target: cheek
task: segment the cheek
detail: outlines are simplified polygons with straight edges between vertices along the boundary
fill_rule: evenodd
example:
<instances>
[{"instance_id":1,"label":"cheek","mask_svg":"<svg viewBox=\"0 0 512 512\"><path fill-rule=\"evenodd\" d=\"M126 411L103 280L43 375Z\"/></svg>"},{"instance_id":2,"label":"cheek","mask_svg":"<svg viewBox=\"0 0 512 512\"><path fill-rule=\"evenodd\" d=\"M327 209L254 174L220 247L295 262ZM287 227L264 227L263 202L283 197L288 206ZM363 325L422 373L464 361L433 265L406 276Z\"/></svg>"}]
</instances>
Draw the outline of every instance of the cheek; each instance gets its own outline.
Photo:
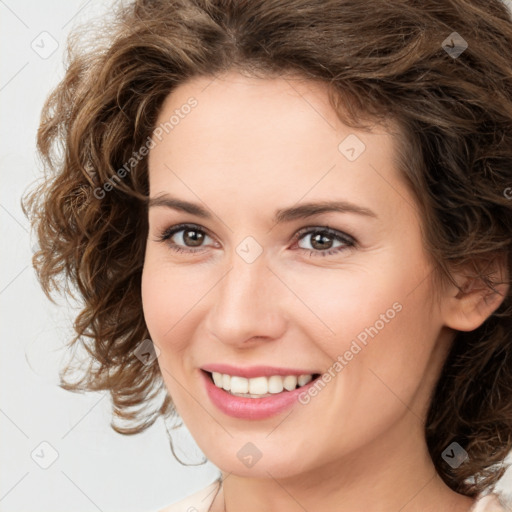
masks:
<instances>
[{"instance_id":1,"label":"cheek","mask_svg":"<svg viewBox=\"0 0 512 512\"><path fill-rule=\"evenodd\" d=\"M304 267L299 271L293 268L278 270L284 282L293 284L293 292L299 300L295 300L295 321L307 331L307 336L316 343L320 343L324 352L333 360L351 348L351 343L356 339L361 347L369 346L371 340L388 336L398 341L407 335L398 336L405 325L409 326L408 313L414 315L416 307L421 312L410 293L421 280L418 272L421 262L409 267L396 263L396 255L390 252L376 256L372 255L372 261L357 264L349 263L339 268Z\"/></svg>"},{"instance_id":2,"label":"cheek","mask_svg":"<svg viewBox=\"0 0 512 512\"><path fill-rule=\"evenodd\" d=\"M192 339L196 336L196 331L208 308L209 294L219 278L204 266L191 264L191 265L171 266L164 256L155 253L148 249L142 275L141 290L144 317L152 341L157 345L161 352L158 361L162 369L162 373L171 391L176 385L165 371L166 369L174 375L185 375L194 365L190 348Z\"/></svg>"},{"instance_id":3,"label":"cheek","mask_svg":"<svg viewBox=\"0 0 512 512\"><path fill-rule=\"evenodd\" d=\"M425 281L412 294L407 286L393 308L394 315L384 308L389 305L385 299L376 310L366 326L357 326L358 334L345 340L343 344L355 343L362 349L353 357L350 350L346 353L352 358L342 372L342 386L344 399L356 404L350 424L355 425L367 424L370 430L378 429L387 422L393 421L408 410L413 411L419 418L424 408L424 403L428 398L425 394L432 382L439 366L434 355L438 333L435 321L428 313L426 305L430 293L428 285ZM379 415L374 415L374 411L379 411ZM379 318L381 312L384 316Z\"/></svg>"},{"instance_id":4,"label":"cheek","mask_svg":"<svg viewBox=\"0 0 512 512\"><path fill-rule=\"evenodd\" d=\"M190 286L190 280L185 273L170 270L164 262L152 257L150 250L144 264L141 283L141 294L145 321L151 338L160 351L157 361L164 381L169 394L172 398L174 405L180 413L185 416L188 409L187 396L180 385L185 379L185 372L188 365L186 348L191 335L189 331L194 310L193 305L198 303L200 297L205 293L197 286Z\"/></svg>"},{"instance_id":5,"label":"cheek","mask_svg":"<svg viewBox=\"0 0 512 512\"><path fill-rule=\"evenodd\" d=\"M429 268L428 262L421 258L418 250L417 257L408 261L400 261L398 254L382 254L378 265L352 266L341 269L310 270L295 274L293 280L295 292L318 318L303 308L307 315L315 320L307 328L307 337L319 347L330 359L331 371L341 378L335 380L346 400L357 398L361 411L369 411L387 401L391 412L396 407L403 407L395 394L405 401L410 400L420 385L426 372L430 371L430 358L438 335L439 321L430 314L428 305L432 291L428 278ZM340 364L332 367L337 360Z\"/></svg>"},{"instance_id":6,"label":"cheek","mask_svg":"<svg viewBox=\"0 0 512 512\"><path fill-rule=\"evenodd\" d=\"M179 351L180 347L173 344L174 339L178 344L183 337L175 335L177 329L187 323L180 320L185 318L187 313L199 299L201 295L201 287L197 284L191 286L186 272L172 271L162 261L148 253L145 262L142 275L141 288L142 301L145 321L152 339L164 353L169 350Z\"/></svg>"},{"instance_id":7,"label":"cheek","mask_svg":"<svg viewBox=\"0 0 512 512\"><path fill-rule=\"evenodd\" d=\"M436 333L424 308L428 290L425 282L409 295L411 288L403 287L403 293L399 296L400 286L395 290L400 298L393 307L385 290L361 302L360 313L348 302L339 308L346 306L348 310L342 310L334 327L338 334L325 346L325 340L320 340L332 361L331 367L334 377L323 392L311 399L311 407L323 411L323 420L320 429L325 429L318 435L332 438L341 451L350 449L374 438L409 411L420 417L424 408L424 403L428 398L425 392L432 383L433 373L436 369L431 357L436 339ZM336 433L332 433L332 425L338 425ZM327 451L324 456L330 457ZM384 320L379 317L384 314Z\"/></svg>"}]
</instances>

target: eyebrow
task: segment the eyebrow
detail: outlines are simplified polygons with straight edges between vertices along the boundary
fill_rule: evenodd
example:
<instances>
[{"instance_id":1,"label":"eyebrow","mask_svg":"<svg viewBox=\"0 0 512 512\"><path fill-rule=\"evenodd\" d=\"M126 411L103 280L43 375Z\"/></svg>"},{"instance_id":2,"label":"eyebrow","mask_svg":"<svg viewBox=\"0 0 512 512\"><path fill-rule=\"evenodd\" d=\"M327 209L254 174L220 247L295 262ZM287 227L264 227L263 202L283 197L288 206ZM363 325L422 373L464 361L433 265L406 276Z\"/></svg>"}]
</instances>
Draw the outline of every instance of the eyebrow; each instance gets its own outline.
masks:
<instances>
[{"instance_id":1,"label":"eyebrow","mask_svg":"<svg viewBox=\"0 0 512 512\"><path fill-rule=\"evenodd\" d=\"M277 224L310 217L324 213L334 212L343 213L353 213L369 217L377 218L377 214L370 209L345 201L324 201L304 203L299 205L277 210L274 216L273 223ZM209 211L198 204L186 201L166 195L162 195L148 199L148 208L155 207L165 207L184 212L206 219L212 219L213 217Z\"/></svg>"}]
</instances>

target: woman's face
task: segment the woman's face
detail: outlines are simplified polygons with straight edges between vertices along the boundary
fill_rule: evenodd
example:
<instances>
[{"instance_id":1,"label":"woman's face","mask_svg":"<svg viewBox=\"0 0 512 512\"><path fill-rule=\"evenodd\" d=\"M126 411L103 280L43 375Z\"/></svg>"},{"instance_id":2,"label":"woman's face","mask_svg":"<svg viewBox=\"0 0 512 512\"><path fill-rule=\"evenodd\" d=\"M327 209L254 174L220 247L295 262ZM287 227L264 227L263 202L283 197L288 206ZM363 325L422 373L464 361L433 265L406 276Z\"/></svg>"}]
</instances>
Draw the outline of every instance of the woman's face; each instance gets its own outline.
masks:
<instances>
[{"instance_id":1,"label":"woman's face","mask_svg":"<svg viewBox=\"0 0 512 512\"><path fill-rule=\"evenodd\" d=\"M368 133L342 125L328 103L326 88L320 84L299 80L246 78L232 71L221 78L197 78L173 90L162 107L149 156L150 197L155 200L149 209L149 231L142 284L144 314L151 337L159 352L158 363L174 405L206 456L224 471L259 477L289 477L362 456L382 464L424 453L422 421L452 334L443 325L442 308L430 308L432 293L431 264L423 246L416 202L397 173L393 137L381 128ZM215 385L209 376L215 371L219 386L230 384L236 393L254 392L253 397L239 397ZM325 375L294 391L286 390L306 381L297 375ZM257 398L270 387L270 396Z\"/></svg>"}]
</instances>

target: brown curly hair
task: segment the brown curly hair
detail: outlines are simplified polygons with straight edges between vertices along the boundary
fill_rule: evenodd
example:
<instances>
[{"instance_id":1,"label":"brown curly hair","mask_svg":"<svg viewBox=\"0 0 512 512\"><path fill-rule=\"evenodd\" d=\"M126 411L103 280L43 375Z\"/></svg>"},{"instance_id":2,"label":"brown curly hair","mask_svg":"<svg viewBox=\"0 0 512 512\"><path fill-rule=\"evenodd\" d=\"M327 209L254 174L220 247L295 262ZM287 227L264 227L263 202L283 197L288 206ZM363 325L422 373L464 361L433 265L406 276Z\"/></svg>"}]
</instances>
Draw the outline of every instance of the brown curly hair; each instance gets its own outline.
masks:
<instances>
[{"instance_id":1,"label":"brown curly hair","mask_svg":"<svg viewBox=\"0 0 512 512\"><path fill-rule=\"evenodd\" d=\"M500 0L250 0L140 0L116 8L110 18L91 33L76 31L68 42L67 72L44 106L36 145L47 170L43 181L22 199L22 207L36 229L40 247L32 261L48 298L55 290L79 296L82 308L74 323L76 334L69 346L84 346L90 356L89 367L76 383L68 379L71 365L61 370L61 386L71 391L109 390L113 401L112 428L123 434L136 434L151 426L159 416L176 417L171 398L167 395L157 363L147 367L132 353L141 341L149 338L141 302L141 280L147 232L148 159L140 151L151 138L162 101L171 91L191 77L216 75L234 69L260 77L291 74L328 83L331 103L348 126L367 129L363 121L393 121L399 128L400 170L415 195L424 220L424 238L441 280L454 282L452 270L465 268L493 291L496 284L494 261L504 261L510 279L512 218L512 20ZM479 328L471 332L458 332L433 394L425 426L428 449L440 475L453 490L471 497L495 484L504 471L502 462L512 447L512 351L511 288L500 306ZM469 453L469 460L454 470L440 456L454 439ZM459 56L449 54L457 31L469 45Z\"/></svg>"}]
</instances>

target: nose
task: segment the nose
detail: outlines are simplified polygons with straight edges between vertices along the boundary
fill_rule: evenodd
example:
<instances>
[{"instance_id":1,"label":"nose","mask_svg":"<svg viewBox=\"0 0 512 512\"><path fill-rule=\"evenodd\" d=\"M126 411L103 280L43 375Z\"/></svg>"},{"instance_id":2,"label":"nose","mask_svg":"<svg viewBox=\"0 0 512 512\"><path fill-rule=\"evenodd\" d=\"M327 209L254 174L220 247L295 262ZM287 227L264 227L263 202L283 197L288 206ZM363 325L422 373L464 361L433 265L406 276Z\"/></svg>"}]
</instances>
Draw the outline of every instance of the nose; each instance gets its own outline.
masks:
<instances>
[{"instance_id":1,"label":"nose","mask_svg":"<svg viewBox=\"0 0 512 512\"><path fill-rule=\"evenodd\" d=\"M213 304L208 313L206 321L207 331L223 343L239 347L245 347L259 342L277 339L282 336L286 328L287 322L285 311L285 298L281 295L286 292L283 285L268 267L266 259L262 254L255 262L247 263L234 252L230 268L214 289L211 299Z\"/></svg>"}]
</instances>

